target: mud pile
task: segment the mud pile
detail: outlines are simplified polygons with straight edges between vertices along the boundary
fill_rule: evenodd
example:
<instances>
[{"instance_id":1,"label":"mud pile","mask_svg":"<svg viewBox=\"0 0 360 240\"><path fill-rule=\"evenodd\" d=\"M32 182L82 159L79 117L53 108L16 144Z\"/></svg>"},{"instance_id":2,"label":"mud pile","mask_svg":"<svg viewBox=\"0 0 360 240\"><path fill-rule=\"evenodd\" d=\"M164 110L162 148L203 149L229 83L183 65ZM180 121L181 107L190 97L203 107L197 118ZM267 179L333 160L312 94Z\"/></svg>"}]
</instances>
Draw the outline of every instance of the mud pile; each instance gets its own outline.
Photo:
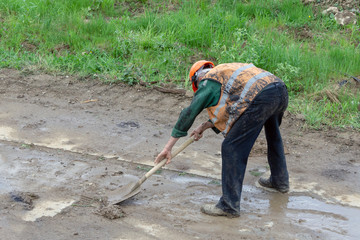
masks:
<instances>
[{"instance_id":1,"label":"mud pile","mask_svg":"<svg viewBox=\"0 0 360 240\"><path fill-rule=\"evenodd\" d=\"M24 209L27 210L31 210L34 208L33 201L34 200L39 199L39 197L37 194L28 192L12 192L11 194L10 192L11 199L16 202L18 202L22 204Z\"/></svg>"},{"instance_id":2,"label":"mud pile","mask_svg":"<svg viewBox=\"0 0 360 240\"><path fill-rule=\"evenodd\" d=\"M116 205L110 205L102 207L95 211L95 214L102 216L111 220L120 218L125 216L125 212L122 210L120 206Z\"/></svg>"}]
</instances>

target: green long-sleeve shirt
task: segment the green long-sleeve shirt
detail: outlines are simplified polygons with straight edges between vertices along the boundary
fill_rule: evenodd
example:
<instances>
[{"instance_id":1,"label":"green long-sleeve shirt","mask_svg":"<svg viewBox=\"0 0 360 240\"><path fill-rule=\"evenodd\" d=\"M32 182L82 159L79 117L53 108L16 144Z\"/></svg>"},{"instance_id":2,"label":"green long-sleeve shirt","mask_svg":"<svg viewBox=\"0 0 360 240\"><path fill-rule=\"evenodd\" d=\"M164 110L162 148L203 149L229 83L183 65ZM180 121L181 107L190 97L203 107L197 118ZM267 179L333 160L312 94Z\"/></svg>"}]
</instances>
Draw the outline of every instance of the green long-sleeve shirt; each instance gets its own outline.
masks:
<instances>
[{"instance_id":1,"label":"green long-sleeve shirt","mask_svg":"<svg viewBox=\"0 0 360 240\"><path fill-rule=\"evenodd\" d=\"M208 79L203 79L199 84L198 89L195 94L190 105L186 108L182 110L179 117L177 122L173 128L171 136L177 138L182 137L187 135L187 131L189 130L198 114L204 109L210 107L214 106L218 103L221 93L221 85L219 82ZM218 133L219 131L213 128L214 131Z\"/></svg>"}]
</instances>

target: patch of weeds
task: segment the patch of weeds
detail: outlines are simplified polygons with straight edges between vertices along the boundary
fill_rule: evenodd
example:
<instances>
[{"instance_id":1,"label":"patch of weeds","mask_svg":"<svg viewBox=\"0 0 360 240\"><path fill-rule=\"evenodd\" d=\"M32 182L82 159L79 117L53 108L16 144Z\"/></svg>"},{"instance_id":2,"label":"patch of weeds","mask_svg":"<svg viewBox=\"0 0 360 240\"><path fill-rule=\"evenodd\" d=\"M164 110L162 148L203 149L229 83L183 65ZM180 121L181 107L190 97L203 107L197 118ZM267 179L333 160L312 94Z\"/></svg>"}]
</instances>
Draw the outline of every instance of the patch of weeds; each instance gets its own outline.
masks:
<instances>
[{"instance_id":1,"label":"patch of weeds","mask_svg":"<svg viewBox=\"0 0 360 240\"><path fill-rule=\"evenodd\" d=\"M136 168L136 169L147 172L151 170L153 168L151 167L150 167L138 165ZM162 169L161 171L160 169L156 171L155 174L161 174L162 173Z\"/></svg>"},{"instance_id":2,"label":"patch of weeds","mask_svg":"<svg viewBox=\"0 0 360 240\"><path fill-rule=\"evenodd\" d=\"M27 144L23 143L25 144L21 144L20 148L25 149L29 149L33 147L35 145L31 144Z\"/></svg>"},{"instance_id":3,"label":"patch of weeds","mask_svg":"<svg viewBox=\"0 0 360 240\"><path fill-rule=\"evenodd\" d=\"M103 156L101 156L97 159L100 161L104 161L105 159L105 157Z\"/></svg>"},{"instance_id":4,"label":"patch of weeds","mask_svg":"<svg viewBox=\"0 0 360 240\"><path fill-rule=\"evenodd\" d=\"M278 63L275 72L276 75L282 79L290 90L295 92L299 92L303 87L301 82L297 80L299 76L300 70L300 68L291 65L286 62L284 63Z\"/></svg>"},{"instance_id":5,"label":"patch of weeds","mask_svg":"<svg viewBox=\"0 0 360 240\"><path fill-rule=\"evenodd\" d=\"M258 177L262 175L263 173L257 170L250 170L250 174L256 177Z\"/></svg>"},{"instance_id":6,"label":"patch of weeds","mask_svg":"<svg viewBox=\"0 0 360 240\"><path fill-rule=\"evenodd\" d=\"M217 58L218 62L242 62L253 63L256 65L262 65L265 61L262 55L264 44L260 38L256 34L250 35L245 28L237 28L233 34L234 40L231 45L226 45L225 43L216 41L213 42L210 53Z\"/></svg>"},{"instance_id":7,"label":"patch of weeds","mask_svg":"<svg viewBox=\"0 0 360 240\"><path fill-rule=\"evenodd\" d=\"M113 76L115 77L110 79L105 79L105 82L108 83L124 82L131 86L136 84L143 80L147 81L146 80L146 78L142 72L142 70L138 67L132 64L130 64L126 66L120 66L118 70L119 72L117 76Z\"/></svg>"},{"instance_id":8,"label":"patch of weeds","mask_svg":"<svg viewBox=\"0 0 360 240\"><path fill-rule=\"evenodd\" d=\"M115 15L115 11L114 4L115 4L114 0L93 0L91 5L88 6L86 10L87 17L91 17L96 15L100 15L100 13L111 16Z\"/></svg>"},{"instance_id":9,"label":"patch of weeds","mask_svg":"<svg viewBox=\"0 0 360 240\"><path fill-rule=\"evenodd\" d=\"M217 180L210 180L212 181L208 182L208 184L217 185L221 185L221 181Z\"/></svg>"},{"instance_id":10,"label":"patch of weeds","mask_svg":"<svg viewBox=\"0 0 360 240\"><path fill-rule=\"evenodd\" d=\"M129 84L129 85L133 85L139 82L141 79L143 75L140 68L137 67L132 64L131 64L125 68L121 73L121 80Z\"/></svg>"},{"instance_id":11,"label":"patch of weeds","mask_svg":"<svg viewBox=\"0 0 360 240\"><path fill-rule=\"evenodd\" d=\"M348 90L343 90L337 91L325 89L315 93L310 98L304 100L305 104L307 103L306 107L303 108L303 112L306 120L306 122L310 124L309 128L322 129L326 126L338 127L348 127L359 128L360 125L358 119L359 113L355 114L351 114L352 112L356 112L358 106L359 98L357 95Z\"/></svg>"},{"instance_id":12,"label":"patch of weeds","mask_svg":"<svg viewBox=\"0 0 360 240\"><path fill-rule=\"evenodd\" d=\"M194 177L197 175L190 173L185 172L181 172L177 174L180 176L185 176Z\"/></svg>"},{"instance_id":13,"label":"patch of weeds","mask_svg":"<svg viewBox=\"0 0 360 240\"><path fill-rule=\"evenodd\" d=\"M125 34L120 30L116 30L115 33L117 37L115 42L113 44L111 50L112 48L112 56L116 58L129 59L134 51L137 49L136 42L134 35L132 31L129 32L131 33Z\"/></svg>"}]
</instances>

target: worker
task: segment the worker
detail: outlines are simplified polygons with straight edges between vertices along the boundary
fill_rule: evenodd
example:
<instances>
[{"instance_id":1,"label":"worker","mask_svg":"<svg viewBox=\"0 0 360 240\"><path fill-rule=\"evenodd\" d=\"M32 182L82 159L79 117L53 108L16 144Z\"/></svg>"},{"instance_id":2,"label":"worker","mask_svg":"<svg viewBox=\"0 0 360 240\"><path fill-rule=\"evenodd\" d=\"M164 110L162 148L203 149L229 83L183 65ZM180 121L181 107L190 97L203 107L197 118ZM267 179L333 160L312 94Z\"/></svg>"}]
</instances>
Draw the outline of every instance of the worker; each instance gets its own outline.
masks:
<instances>
[{"instance_id":1,"label":"worker","mask_svg":"<svg viewBox=\"0 0 360 240\"><path fill-rule=\"evenodd\" d=\"M215 66L211 61L202 60L197 62L191 67L189 75L194 93L191 105L182 110L169 139L163 150L159 153L154 162L158 163L167 158L167 165L171 160L171 150L180 137L186 136L196 117L203 109L207 109L209 120L201 124L191 132L196 142L203 136L204 131L210 128L217 133L222 133L225 137L221 147L222 167L222 196L216 204L206 204L201 207L201 211L206 214L216 216L240 217L240 202L245 171L250 152L264 125L268 149L267 159L270 167L271 174L269 178L260 178L258 182L262 187L275 189L282 193L289 192L289 180L282 140L279 128L285 110L288 104L288 95L286 86L283 81L271 73L257 67L250 63L226 63Z\"/></svg>"}]
</instances>

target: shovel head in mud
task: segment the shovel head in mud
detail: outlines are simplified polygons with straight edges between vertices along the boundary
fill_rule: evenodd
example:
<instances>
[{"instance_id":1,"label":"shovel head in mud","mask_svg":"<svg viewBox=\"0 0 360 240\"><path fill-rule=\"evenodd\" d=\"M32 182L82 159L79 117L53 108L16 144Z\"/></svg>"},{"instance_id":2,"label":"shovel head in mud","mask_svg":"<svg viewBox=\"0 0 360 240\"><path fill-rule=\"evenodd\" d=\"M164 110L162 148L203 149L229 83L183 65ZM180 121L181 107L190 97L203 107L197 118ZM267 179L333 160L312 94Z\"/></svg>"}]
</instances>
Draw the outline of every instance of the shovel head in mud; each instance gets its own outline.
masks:
<instances>
[{"instance_id":1,"label":"shovel head in mud","mask_svg":"<svg viewBox=\"0 0 360 240\"><path fill-rule=\"evenodd\" d=\"M134 183L130 183L124 186L119 189L114 191L109 195L108 196L108 203L112 205L113 204L118 204L130 198L139 193L141 189L140 188L141 184L145 181L158 170L166 164L167 160L168 159L164 159L156 165L150 170L140 179L136 182ZM194 141L194 137L191 137L172 153L172 159L176 156L189 145Z\"/></svg>"},{"instance_id":2,"label":"shovel head in mud","mask_svg":"<svg viewBox=\"0 0 360 240\"><path fill-rule=\"evenodd\" d=\"M108 203L112 205L113 204L118 204L134 196L139 193L141 189L140 186L140 184L137 188L135 185L137 184L132 182L114 191L110 194L108 196Z\"/></svg>"}]
</instances>

